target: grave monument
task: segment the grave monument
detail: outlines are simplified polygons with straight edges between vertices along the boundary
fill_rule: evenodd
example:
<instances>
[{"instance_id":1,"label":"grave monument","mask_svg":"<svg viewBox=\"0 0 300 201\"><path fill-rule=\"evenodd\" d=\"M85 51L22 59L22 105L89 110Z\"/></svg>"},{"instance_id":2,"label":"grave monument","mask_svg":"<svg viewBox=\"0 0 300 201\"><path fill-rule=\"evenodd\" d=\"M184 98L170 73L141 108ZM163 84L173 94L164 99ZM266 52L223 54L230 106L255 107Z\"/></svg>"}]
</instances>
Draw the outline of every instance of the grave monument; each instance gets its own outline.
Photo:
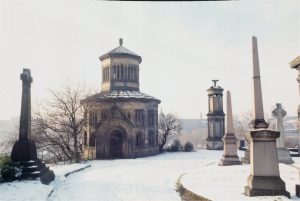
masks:
<instances>
[{"instance_id":1,"label":"grave monument","mask_svg":"<svg viewBox=\"0 0 300 201\"><path fill-rule=\"evenodd\" d=\"M253 119L251 122L251 128L250 132L246 136L250 143L250 175L247 180L247 186L245 186L245 194L248 196L269 196L282 195L290 197L290 193L286 191L285 183L280 177L277 152L276 139L280 136L280 132L276 131L268 130L268 123L264 120L264 116L260 75L257 44L257 38L253 36L252 39L253 67L253 75L254 97L254 108Z\"/></svg>"},{"instance_id":2,"label":"grave monument","mask_svg":"<svg viewBox=\"0 0 300 201\"><path fill-rule=\"evenodd\" d=\"M275 117L276 121L276 130L280 132L280 136L277 140L278 161L278 162L287 164L291 164L294 163L294 162L291 157L289 150L288 151L285 147L284 140L284 132L283 123L283 119L286 115L286 111L283 109L281 104L280 103L276 103L276 107L272 112L273 117Z\"/></svg>"},{"instance_id":3,"label":"grave monument","mask_svg":"<svg viewBox=\"0 0 300 201\"><path fill-rule=\"evenodd\" d=\"M31 179L40 178L41 182L45 184L49 184L50 182L54 180L55 176L53 171L49 170L41 160L37 158L37 151L35 143L31 138L31 87L32 79L30 69L23 69L23 72L20 77L22 81L22 95L21 110L19 132L19 140L15 142L11 154L11 161L12 159L11 166L19 167L22 171L21 179Z\"/></svg>"},{"instance_id":4,"label":"grave monument","mask_svg":"<svg viewBox=\"0 0 300 201\"><path fill-rule=\"evenodd\" d=\"M237 155L237 140L234 133L233 120L232 112L231 95L229 91L227 91L227 102L226 125L226 132L223 138L224 146L224 151L223 156L221 160L219 165L225 166L230 165L240 165L241 163L238 156Z\"/></svg>"},{"instance_id":5,"label":"grave monument","mask_svg":"<svg viewBox=\"0 0 300 201\"><path fill-rule=\"evenodd\" d=\"M208 92L208 96L209 110L207 115L208 125L207 149L210 150L221 150L223 149L223 145L222 138L224 135L224 117L225 115L223 111L223 88L222 88L216 84L219 80L212 80L214 84L214 85L210 87L207 91Z\"/></svg>"}]
</instances>

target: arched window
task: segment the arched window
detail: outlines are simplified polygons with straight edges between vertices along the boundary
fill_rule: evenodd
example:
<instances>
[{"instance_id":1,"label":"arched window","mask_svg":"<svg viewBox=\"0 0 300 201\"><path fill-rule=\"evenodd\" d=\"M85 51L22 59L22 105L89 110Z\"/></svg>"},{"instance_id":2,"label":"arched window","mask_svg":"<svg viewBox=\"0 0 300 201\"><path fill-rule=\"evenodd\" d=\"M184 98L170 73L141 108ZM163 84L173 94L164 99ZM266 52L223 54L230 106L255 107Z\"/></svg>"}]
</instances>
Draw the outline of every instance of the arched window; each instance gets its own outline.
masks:
<instances>
[{"instance_id":1,"label":"arched window","mask_svg":"<svg viewBox=\"0 0 300 201\"><path fill-rule=\"evenodd\" d=\"M130 80L129 71L129 66L127 66L127 80Z\"/></svg>"},{"instance_id":2,"label":"arched window","mask_svg":"<svg viewBox=\"0 0 300 201\"><path fill-rule=\"evenodd\" d=\"M117 78L119 81L120 77L120 69L118 65L117 67Z\"/></svg>"},{"instance_id":3,"label":"arched window","mask_svg":"<svg viewBox=\"0 0 300 201\"><path fill-rule=\"evenodd\" d=\"M133 68L133 81L135 81L136 77L135 72L135 68Z\"/></svg>"},{"instance_id":4,"label":"arched window","mask_svg":"<svg viewBox=\"0 0 300 201\"><path fill-rule=\"evenodd\" d=\"M143 143L142 133L137 133L136 136L136 146L140 146L144 144Z\"/></svg>"},{"instance_id":5,"label":"arched window","mask_svg":"<svg viewBox=\"0 0 300 201\"><path fill-rule=\"evenodd\" d=\"M151 145L155 145L155 138L154 131L153 130L149 130L148 133L148 144Z\"/></svg>"},{"instance_id":6,"label":"arched window","mask_svg":"<svg viewBox=\"0 0 300 201\"><path fill-rule=\"evenodd\" d=\"M91 147L95 147L95 133L91 133L89 137L89 146Z\"/></svg>"},{"instance_id":7,"label":"arched window","mask_svg":"<svg viewBox=\"0 0 300 201\"><path fill-rule=\"evenodd\" d=\"M121 65L121 79L124 79L124 67L125 66Z\"/></svg>"},{"instance_id":8,"label":"arched window","mask_svg":"<svg viewBox=\"0 0 300 201\"><path fill-rule=\"evenodd\" d=\"M117 75L116 70L116 66L113 66L113 79L116 79L116 73Z\"/></svg>"},{"instance_id":9,"label":"arched window","mask_svg":"<svg viewBox=\"0 0 300 201\"><path fill-rule=\"evenodd\" d=\"M83 142L84 146L87 146L87 132L85 130L84 133Z\"/></svg>"}]
</instances>

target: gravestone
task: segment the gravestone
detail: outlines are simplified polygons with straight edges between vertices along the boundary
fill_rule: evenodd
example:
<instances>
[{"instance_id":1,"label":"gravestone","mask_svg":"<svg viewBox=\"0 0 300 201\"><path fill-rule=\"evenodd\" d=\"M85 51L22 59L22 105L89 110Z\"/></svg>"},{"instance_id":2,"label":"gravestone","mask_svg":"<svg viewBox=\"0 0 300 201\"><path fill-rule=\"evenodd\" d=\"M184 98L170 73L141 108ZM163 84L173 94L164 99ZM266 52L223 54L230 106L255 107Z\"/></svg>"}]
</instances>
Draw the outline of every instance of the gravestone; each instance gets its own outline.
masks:
<instances>
[{"instance_id":1,"label":"gravestone","mask_svg":"<svg viewBox=\"0 0 300 201\"><path fill-rule=\"evenodd\" d=\"M23 69L23 73L21 74L22 86L22 95L21 110L19 132L19 139L14 145L11 154L11 160L12 158L11 166L19 167L22 171L21 179L34 179L39 177L42 183L47 184L54 180L55 175L54 175L53 171L49 170L41 160L37 158L37 151L35 143L31 138L31 87L32 79L31 74L29 69Z\"/></svg>"},{"instance_id":2,"label":"gravestone","mask_svg":"<svg viewBox=\"0 0 300 201\"><path fill-rule=\"evenodd\" d=\"M281 104L277 102L276 107L272 112L273 117L275 117L276 121L276 130L280 132L280 136L277 140L277 144L278 160L279 163L291 164L294 163L294 162L291 157L289 150L288 151L285 147L284 140L284 133L283 120L286 115L286 111L283 109Z\"/></svg>"},{"instance_id":3,"label":"gravestone","mask_svg":"<svg viewBox=\"0 0 300 201\"><path fill-rule=\"evenodd\" d=\"M259 65L257 45L257 41L256 37L252 37L253 67L253 74L254 96L254 114L253 119L251 122L251 129L249 133L247 133L247 138L250 143L250 175L247 180L247 186L245 186L245 194L248 196L269 196L282 195L290 197L290 193L286 190L285 183L280 177L277 152L276 139L280 136L280 132L268 130L268 124L265 122L264 117L261 86Z\"/></svg>"},{"instance_id":4,"label":"gravestone","mask_svg":"<svg viewBox=\"0 0 300 201\"><path fill-rule=\"evenodd\" d=\"M221 160L219 165L223 166L234 165L239 165L243 164L240 161L238 156L237 155L237 140L234 133L233 120L232 112L231 95L229 91L227 91L227 102L226 125L226 132L223 138L224 146L224 151L223 156Z\"/></svg>"}]
</instances>

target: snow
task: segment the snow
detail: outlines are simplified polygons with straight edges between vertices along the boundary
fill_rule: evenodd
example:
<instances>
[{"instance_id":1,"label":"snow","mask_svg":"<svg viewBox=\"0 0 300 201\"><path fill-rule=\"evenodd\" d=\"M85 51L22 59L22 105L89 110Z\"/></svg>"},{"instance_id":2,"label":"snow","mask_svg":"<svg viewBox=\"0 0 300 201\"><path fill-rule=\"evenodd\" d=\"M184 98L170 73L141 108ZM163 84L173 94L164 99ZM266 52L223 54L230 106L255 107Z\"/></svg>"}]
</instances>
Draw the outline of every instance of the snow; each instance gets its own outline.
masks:
<instances>
[{"instance_id":1,"label":"snow","mask_svg":"<svg viewBox=\"0 0 300 201\"><path fill-rule=\"evenodd\" d=\"M0 200L47 200L51 201L84 200L90 201L95 200L116 201L120 200L125 201L180 201L181 199L178 193L175 189L178 178L182 175L181 182L188 189L204 197L214 200L287 200L284 196L268 197L248 197L243 194L250 168L249 165L234 166L226 167L218 166L217 164L222 155L223 151L216 151L200 150L196 152L186 153L166 153L155 156L137 159L105 160L90 161L86 164L76 164L50 167L54 170L56 177L55 181L48 185L44 185L37 181L32 181L14 182L0 185ZM291 193L293 200L296 200L295 193L295 184L299 182L300 158L294 158L295 165L291 166L280 164L280 170L282 179L286 182L287 190ZM65 177L65 174L88 165L92 165L90 167ZM243 152L239 152L239 156L243 156ZM48 196L53 189L53 191L49 197Z\"/></svg>"},{"instance_id":2,"label":"snow","mask_svg":"<svg viewBox=\"0 0 300 201\"><path fill-rule=\"evenodd\" d=\"M23 200L30 201L47 200L48 195L50 194L54 187L56 183L57 182L65 179L65 174L69 173L84 167L88 165L86 164L73 164L69 165L62 165L52 166L49 168L55 172L55 181L53 182L49 185L44 185L38 180L31 181L29 180L9 182L10 183L4 183L0 184L0 200L3 201L14 201L12 200L18 201Z\"/></svg>"}]
</instances>

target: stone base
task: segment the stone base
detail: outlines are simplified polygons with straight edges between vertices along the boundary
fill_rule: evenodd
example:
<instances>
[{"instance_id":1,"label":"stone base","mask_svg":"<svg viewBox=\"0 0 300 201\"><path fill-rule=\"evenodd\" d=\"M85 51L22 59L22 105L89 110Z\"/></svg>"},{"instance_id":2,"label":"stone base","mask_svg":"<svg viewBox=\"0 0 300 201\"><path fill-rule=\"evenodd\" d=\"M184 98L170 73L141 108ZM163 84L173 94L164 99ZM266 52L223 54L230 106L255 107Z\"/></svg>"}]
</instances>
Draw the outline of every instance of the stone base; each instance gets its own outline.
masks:
<instances>
[{"instance_id":1,"label":"stone base","mask_svg":"<svg viewBox=\"0 0 300 201\"><path fill-rule=\"evenodd\" d=\"M209 150L223 150L223 142L221 138L219 139L212 139L208 138L207 141L206 149Z\"/></svg>"},{"instance_id":2,"label":"stone base","mask_svg":"<svg viewBox=\"0 0 300 201\"><path fill-rule=\"evenodd\" d=\"M248 178L247 186L245 186L245 194L248 196L272 196L283 195L289 198L290 198L290 193L286 190L284 181L279 177L259 176L254 176L250 175Z\"/></svg>"},{"instance_id":3,"label":"stone base","mask_svg":"<svg viewBox=\"0 0 300 201\"><path fill-rule=\"evenodd\" d=\"M34 141L27 139L23 139L25 140L18 140L14 145L11 153L11 157L12 161L25 161L36 160L37 158L37 150Z\"/></svg>"},{"instance_id":4,"label":"stone base","mask_svg":"<svg viewBox=\"0 0 300 201\"><path fill-rule=\"evenodd\" d=\"M290 164L294 163L294 162L291 157L289 150L288 150L285 148L279 148L277 149L278 155L278 161L279 163Z\"/></svg>"},{"instance_id":5,"label":"stone base","mask_svg":"<svg viewBox=\"0 0 300 201\"><path fill-rule=\"evenodd\" d=\"M23 161L14 161L9 165L20 168L22 170L22 174L20 178L21 180L30 179L35 179L40 178L40 180L43 184L47 184L47 185L52 181L54 180L55 176L53 171L48 168L50 167L46 167L45 163L40 160L41 159L35 159L37 160Z\"/></svg>"},{"instance_id":6,"label":"stone base","mask_svg":"<svg viewBox=\"0 0 300 201\"><path fill-rule=\"evenodd\" d=\"M296 196L300 198L300 185L296 185L295 188L296 186Z\"/></svg>"},{"instance_id":7,"label":"stone base","mask_svg":"<svg viewBox=\"0 0 300 201\"><path fill-rule=\"evenodd\" d=\"M250 152L248 148L245 152L245 156L241 158L241 162L247 164L251 163L250 162Z\"/></svg>"},{"instance_id":8,"label":"stone base","mask_svg":"<svg viewBox=\"0 0 300 201\"><path fill-rule=\"evenodd\" d=\"M225 166L238 165L242 165L241 161L240 161L238 156L237 155L235 156L228 156L224 155L226 156L223 155L223 157L220 161L219 165L221 166Z\"/></svg>"}]
</instances>

